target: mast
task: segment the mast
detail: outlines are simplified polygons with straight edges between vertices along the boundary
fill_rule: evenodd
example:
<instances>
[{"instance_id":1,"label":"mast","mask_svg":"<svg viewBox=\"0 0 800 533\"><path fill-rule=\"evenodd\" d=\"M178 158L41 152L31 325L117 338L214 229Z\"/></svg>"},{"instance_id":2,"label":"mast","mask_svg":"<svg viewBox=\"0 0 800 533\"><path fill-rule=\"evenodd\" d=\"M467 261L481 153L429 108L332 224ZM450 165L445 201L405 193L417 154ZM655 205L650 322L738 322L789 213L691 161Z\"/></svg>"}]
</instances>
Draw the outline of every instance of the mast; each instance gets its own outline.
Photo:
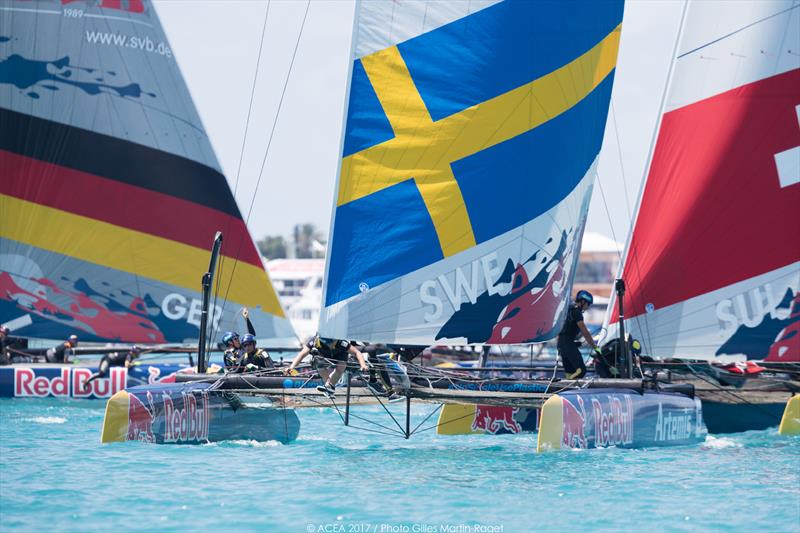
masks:
<instances>
[{"instance_id":1,"label":"mast","mask_svg":"<svg viewBox=\"0 0 800 533\"><path fill-rule=\"evenodd\" d=\"M625 362L625 373L624 378L631 378L633 375L633 367L632 362L629 356L625 334L624 321L624 312L623 305L625 290L625 284L623 278L618 278L615 282L615 291L618 296L619 302L618 308L619 340L620 351Z\"/></svg>"},{"instance_id":2,"label":"mast","mask_svg":"<svg viewBox=\"0 0 800 533\"><path fill-rule=\"evenodd\" d=\"M201 374L205 373L207 368L206 361L206 349L207 335L208 313L210 298L211 287L223 238L222 232L217 230L212 247L209 268L207 272L202 275L202 307L200 321L200 326L198 350L198 373Z\"/></svg>"}]
</instances>

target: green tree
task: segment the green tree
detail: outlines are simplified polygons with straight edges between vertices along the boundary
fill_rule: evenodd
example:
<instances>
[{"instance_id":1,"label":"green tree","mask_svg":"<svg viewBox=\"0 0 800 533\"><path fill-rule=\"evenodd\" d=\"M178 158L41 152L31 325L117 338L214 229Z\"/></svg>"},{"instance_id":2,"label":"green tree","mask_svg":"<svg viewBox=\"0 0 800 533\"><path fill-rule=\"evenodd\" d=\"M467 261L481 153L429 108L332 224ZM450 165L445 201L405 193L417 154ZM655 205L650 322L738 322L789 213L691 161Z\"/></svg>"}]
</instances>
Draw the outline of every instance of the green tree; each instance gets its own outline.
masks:
<instances>
[{"instance_id":1,"label":"green tree","mask_svg":"<svg viewBox=\"0 0 800 533\"><path fill-rule=\"evenodd\" d=\"M260 252L265 258L270 259L287 258L287 246L283 236L267 236L260 240L256 243Z\"/></svg>"},{"instance_id":2,"label":"green tree","mask_svg":"<svg viewBox=\"0 0 800 533\"><path fill-rule=\"evenodd\" d=\"M324 252L325 236L312 223L296 224L294 230L295 258L315 258L324 257Z\"/></svg>"}]
</instances>

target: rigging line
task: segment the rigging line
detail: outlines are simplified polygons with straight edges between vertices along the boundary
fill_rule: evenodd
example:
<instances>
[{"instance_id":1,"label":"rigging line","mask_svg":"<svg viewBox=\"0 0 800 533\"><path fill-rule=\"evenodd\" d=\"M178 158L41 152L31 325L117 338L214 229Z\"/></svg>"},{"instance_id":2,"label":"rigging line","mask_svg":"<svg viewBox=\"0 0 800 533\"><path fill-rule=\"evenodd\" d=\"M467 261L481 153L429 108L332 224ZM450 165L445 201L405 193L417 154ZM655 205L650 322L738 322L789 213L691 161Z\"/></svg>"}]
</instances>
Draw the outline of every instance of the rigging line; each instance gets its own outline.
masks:
<instances>
[{"instance_id":1,"label":"rigging line","mask_svg":"<svg viewBox=\"0 0 800 533\"><path fill-rule=\"evenodd\" d=\"M236 202L236 195L238 188L244 152L246 145L254 100L255 89L257 85L258 74L260 70L260 63L263 51L263 46L271 1L267 1L267 6L263 24L254 76L251 88L251 92L246 120L245 130L243 135L239 158L233 190L234 202ZM229 219L226 225L226 235L230 229L231 220ZM224 310L227 299L228 291L226 291L222 312L224 315ZM222 254L221 261L223 267L226 259L226 255ZM240 234L240 250L242 236Z\"/></svg>"},{"instance_id":2,"label":"rigging line","mask_svg":"<svg viewBox=\"0 0 800 533\"><path fill-rule=\"evenodd\" d=\"M682 58L732 36L760 23L781 15L798 7L800 7L800 4L795 4L790 7L781 11L760 19L709 42L677 56L678 59Z\"/></svg>"},{"instance_id":3,"label":"rigging line","mask_svg":"<svg viewBox=\"0 0 800 533\"><path fill-rule=\"evenodd\" d=\"M614 104L611 100L610 105L617 149L618 157L620 165L620 172L622 180L628 218L628 225L630 225L632 217L630 202L626 178L625 179L624 160L622 154L620 138L618 131L618 122L616 118Z\"/></svg>"},{"instance_id":4,"label":"rigging line","mask_svg":"<svg viewBox=\"0 0 800 533\"><path fill-rule=\"evenodd\" d=\"M388 409L381 399L369 386L365 387L369 390L373 397L377 400L384 410L391 418L397 426L399 430L405 434L405 432L403 428L394 416Z\"/></svg>"},{"instance_id":5,"label":"rigging line","mask_svg":"<svg viewBox=\"0 0 800 533\"><path fill-rule=\"evenodd\" d=\"M277 109L270 132L262 161L253 195L252 195L245 223L247 227L252 212L257 194L263 174L264 169L274 135L275 128L282 109L282 106L297 54L311 3L311 0L308 0L301 25L295 45L287 74L283 86ZM240 239L238 250L234 257L234 264L232 268L230 279L227 286L224 301L227 301L228 294L234 277L236 268L239 262L238 258L240 254L243 243Z\"/></svg>"},{"instance_id":6,"label":"rigging line","mask_svg":"<svg viewBox=\"0 0 800 533\"><path fill-rule=\"evenodd\" d=\"M429 419L436 413L442 409L444 405L443 403L439 403L437 407L428 414L409 434L409 436L414 435L417 430ZM462 416L456 419L448 420L445 424L446 424L474 415L474 413L470 413L470 414ZM437 423L437 426L444 425Z\"/></svg>"},{"instance_id":7,"label":"rigging line","mask_svg":"<svg viewBox=\"0 0 800 533\"><path fill-rule=\"evenodd\" d=\"M755 403L751 402L731 391L725 389L720 385L696 372L692 367L692 365L686 365L695 376L701 380L717 388L720 392L729 394L731 396L737 399L741 402L749 405L765 413L770 417L776 420L781 421L780 417L776 416L771 412Z\"/></svg>"}]
</instances>

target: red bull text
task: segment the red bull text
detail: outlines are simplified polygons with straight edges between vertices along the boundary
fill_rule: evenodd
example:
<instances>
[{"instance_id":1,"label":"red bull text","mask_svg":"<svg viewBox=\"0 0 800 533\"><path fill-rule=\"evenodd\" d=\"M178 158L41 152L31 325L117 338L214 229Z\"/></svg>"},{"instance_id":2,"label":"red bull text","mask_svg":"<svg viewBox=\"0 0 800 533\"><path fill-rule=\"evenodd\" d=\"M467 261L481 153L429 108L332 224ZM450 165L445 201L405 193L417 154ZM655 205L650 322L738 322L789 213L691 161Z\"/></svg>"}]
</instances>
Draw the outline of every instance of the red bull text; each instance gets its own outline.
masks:
<instances>
[{"instance_id":1,"label":"red bull text","mask_svg":"<svg viewBox=\"0 0 800 533\"><path fill-rule=\"evenodd\" d=\"M2 396L19 397L34 397L43 398L47 397L92 399L109 398L115 393L124 389L127 382L127 369L118 367L110 368L108 377L95 380L86 387L86 382L93 373L93 369L87 368L24 368L2 369L6 371L13 371L13 391L3 391Z\"/></svg>"}]
</instances>

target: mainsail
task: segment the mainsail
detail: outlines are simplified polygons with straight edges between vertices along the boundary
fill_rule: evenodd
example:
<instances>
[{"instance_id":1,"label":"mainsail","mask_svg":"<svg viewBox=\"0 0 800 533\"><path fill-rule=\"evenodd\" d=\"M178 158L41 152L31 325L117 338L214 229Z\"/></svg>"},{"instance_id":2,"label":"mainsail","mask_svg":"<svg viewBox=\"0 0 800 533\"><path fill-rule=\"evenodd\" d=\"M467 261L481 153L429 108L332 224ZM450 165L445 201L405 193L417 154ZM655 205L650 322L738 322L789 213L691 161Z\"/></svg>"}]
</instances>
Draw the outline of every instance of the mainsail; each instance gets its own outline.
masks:
<instances>
[{"instance_id":1,"label":"mainsail","mask_svg":"<svg viewBox=\"0 0 800 533\"><path fill-rule=\"evenodd\" d=\"M348 108L326 271L326 284L320 330L324 336L410 344L451 343L514 343L543 341L556 335L567 306L605 126L620 37L623 1L572 4L556 2L363 2L357 14Z\"/></svg>"},{"instance_id":2,"label":"mainsail","mask_svg":"<svg viewBox=\"0 0 800 533\"><path fill-rule=\"evenodd\" d=\"M657 140L623 267L627 288L625 308L630 331L643 342L646 352L656 356L710 359L725 355L781 362L800 362L800 139L800 5L795 1L735 1L727 2L691 2L687 10Z\"/></svg>"},{"instance_id":3,"label":"mainsail","mask_svg":"<svg viewBox=\"0 0 800 533\"><path fill-rule=\"evenodd\" d=\"M237 312L246 304L259 337L277 342L295 342L295 336L272 287L233 196L220 168L152 5L142 0L53 1L0 1L0 214L0 322L9 324L16 336L59 338L75 333L83 340L152 343L192 341L198 339L200 319L200 278L208 265L208 249L218 229L225 235L218 299L211 311L211 321L217 329L234 329Z\"/></svg>"}]
</instances>

